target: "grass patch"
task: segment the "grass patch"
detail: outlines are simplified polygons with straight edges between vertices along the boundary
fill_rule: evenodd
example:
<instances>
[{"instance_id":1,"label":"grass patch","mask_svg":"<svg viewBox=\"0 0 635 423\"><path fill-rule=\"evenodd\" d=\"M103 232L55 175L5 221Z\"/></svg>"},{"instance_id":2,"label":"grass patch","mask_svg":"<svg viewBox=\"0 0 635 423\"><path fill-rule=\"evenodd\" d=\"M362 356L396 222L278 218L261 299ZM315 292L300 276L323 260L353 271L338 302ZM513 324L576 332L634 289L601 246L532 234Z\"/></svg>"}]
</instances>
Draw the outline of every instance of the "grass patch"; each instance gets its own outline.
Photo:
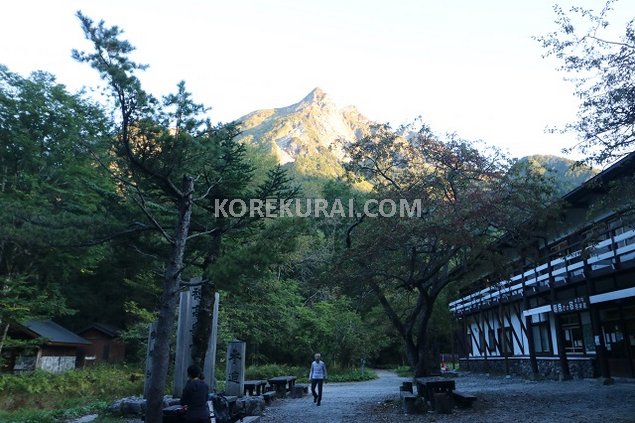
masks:
<instances>
[{"instance_id":1,"label":"grass patch","mask_svg":"<svg viewBox=\"0 0 635 423\"><path fill-rule=\"evenodd\" d=\"M53 374L41 371L16 375L0 375L0 423L56 423L89 414L102 414L112 401L123 397L141 394L143 387L143 375L138 368L121 365L113 366L104 365L81 369L77 369L61 374ZM246 379L266 379L277 376L288 375L296 376L301 383L307 383L309 367L277 364L268 365L250 366L246 369ZM359 369L331 367L329 370L329 382L350 382L377 379L375 371L367 368L362 376ZM115 423L123 420L103 415L97 419L96 423ZM220 379L219 388L224 385L224 381Z\"/></svg>"},{"instance_id":2,"label":"grass patch","mask_svg":"<svg viewBox=\"0 0 635 423\"><path fill-rule=\"evenodd\" d=\"M0 421L15 423L53 423L84 415L102 412L112 400L127 396L141 394L143 386L143 374L136 369L125 366L110 366L104 365L69 371L62 374L53 374L41 371L16 375L0 375Z\"/></svg>"},{"instance_id":3,"label":"grass patch","mask_svg":"<svg viewBox=\"0 0 635 423\"><path fill-rule=\"evenodd\" d=\"M104 411L108 405L108 402L99 399L81 398L77 398L58 403L55 409L40 409L28 408L10 411L0 411L0 421L8 423L54 423L80 417L89 414L96 414Z\"/></svg>"}]
</instances>

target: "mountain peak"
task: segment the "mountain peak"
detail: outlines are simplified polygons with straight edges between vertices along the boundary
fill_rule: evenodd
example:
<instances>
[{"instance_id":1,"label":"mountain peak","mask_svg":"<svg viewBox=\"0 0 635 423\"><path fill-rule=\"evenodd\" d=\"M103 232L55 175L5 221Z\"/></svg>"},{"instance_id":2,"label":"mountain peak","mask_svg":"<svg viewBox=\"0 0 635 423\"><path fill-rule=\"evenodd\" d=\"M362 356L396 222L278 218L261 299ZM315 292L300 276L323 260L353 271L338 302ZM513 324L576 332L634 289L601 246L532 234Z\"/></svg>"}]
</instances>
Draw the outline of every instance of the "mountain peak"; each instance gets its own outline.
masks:
<instances>
[{"instance_id":1,"label":"mountain peak","mask_svg":"<svg viewBox=\"0 0 635 423\"><path fill-rule=\"evenodd\" d=\"M285 107L256 111L240 119L242 132L239 139L269 147L281 164L295 162L299 157L301 167L309 166L311 170L305 171L333 175L341 170L339 162L343 157L342 145L339 141L354 142L364 137L370 130L370 121L358 112L349 108L339 109L332 99L321 88L316 87L299 102ZM335 168L340 169L333 174Z\"/></svg>"},{"instance_id":2,"label":"mountain peak","mask_svg":"<svg viewBox=\"0 0 635 423\"><path fill-rule=\"evenodd\" d=\"M305 102L322 102L328 97L326 93L319 87L315 87L303 100Z\"/></svg>"}]
</instances>

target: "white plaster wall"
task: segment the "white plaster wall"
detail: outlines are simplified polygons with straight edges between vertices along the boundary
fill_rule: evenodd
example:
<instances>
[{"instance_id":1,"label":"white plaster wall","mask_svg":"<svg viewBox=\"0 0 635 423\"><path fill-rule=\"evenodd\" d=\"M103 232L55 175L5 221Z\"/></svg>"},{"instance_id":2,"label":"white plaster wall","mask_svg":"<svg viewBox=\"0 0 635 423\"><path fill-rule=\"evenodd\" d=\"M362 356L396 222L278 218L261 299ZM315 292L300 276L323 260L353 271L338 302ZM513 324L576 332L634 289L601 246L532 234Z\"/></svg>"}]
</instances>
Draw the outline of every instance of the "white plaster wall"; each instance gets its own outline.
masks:
<instances>
[{"instance_id":1,"label":"white plaster wall","mask_svg":"<svg viewBox=\"0 0 635 423\"><path fill-rule=\"evenodd\" d=\"M528 343L527 338L524 332L523 333L521 322L516 314L512 311L511 320L513 329L521 343L523 349L524 347L525 354L528 354ZM512 338L514 346L514 355L518 356L523 355L523 352L515 337L514 337L512 333ZM521 309L521 317L522 315L522 307Z\"/></svg>"},{"instance_id":2,"label":"white plaster wall","mask_svg":"<svg viewBox=\"0 0 635 423\"><path fill-rule=\"evenodd\" d=\"M511 324L522 345L522 348L521 347L515 337L512 334L512 338L514 349L514 356L519 356L528 355L528 340L526 335L522 328L521 322L515 312L512 311L511 318ZM488 333L490 326L494 331L497 337L500 325L496 316L492 321L491 314L488 319L489 325L483 321L482 324L485 330L485 339L489 344L489 337ZM482 355L478 350L476 342L470 336L470 341L472 345L472 357L481 357ZM477 340L481 339L480 338L478 325L474 322L470 322L469 327ZM498 349L494 352L487 352L487 356L500 356ZM504 326L509 327L509 322L506 316L504 319ZM525 319L522 313L523 310L521 306L521 319ZM521 349L524 348L524 353Z\"/></svg>"},{"instance_id":3,"label":"white plaster wall","mask_svg":"<svg viewBox=\"0 0 635 423\"><path fill-rule=\"evenodd\" d=\"M53 373L62 373L66 371L71 370L75 368L75 357L68 357L46 356L41 356L39 362L39 368L46 371Z\"/></svg>"},{"instance_id":4,"label":"white plaster wall","mask_svg":"<svg viewBox=\"0 0 635 423\"><path fill-rule=\"evenodd\" d=\"M478 328L476 324L477 323L472 322L469 326L470 330L473 334L473 336L470 336L470 342L472 346L472 352L471 356L476 357L480 357L481 355L478 349L478 345L477 344L474 340L474 338L479 339L479 335Z\"/></svg>"}]
</instances>

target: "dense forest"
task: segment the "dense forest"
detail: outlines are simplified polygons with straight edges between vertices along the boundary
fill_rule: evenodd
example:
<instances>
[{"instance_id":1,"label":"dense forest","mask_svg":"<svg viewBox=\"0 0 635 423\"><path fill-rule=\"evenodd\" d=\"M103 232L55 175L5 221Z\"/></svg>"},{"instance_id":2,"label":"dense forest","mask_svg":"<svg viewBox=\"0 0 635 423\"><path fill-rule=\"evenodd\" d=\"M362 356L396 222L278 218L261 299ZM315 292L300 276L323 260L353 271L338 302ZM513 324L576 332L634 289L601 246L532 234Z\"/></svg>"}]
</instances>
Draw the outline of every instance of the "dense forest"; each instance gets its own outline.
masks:
<instances>
[{"instance_id":1,"label":"dense forest","mask_svg":"<svg viewBox=\"0 0 635 423\"><path fill-rule=\"evenodd\" d=\"M148 322L153 321L160 302L161 263L156 261L161 247L134 209L133 199L125 197L111 171L116 162L101 160L109 157L114 124L105 109L83 95L70 93L49 74L42 72L24 78L3 67L1 71L2 152L0 156L2 203L0 257L2 281L2 329L11 322L34 318L51 318L76 331L94 322L105 322L124 329L134 361L134 351L144 350ZM327 219L287 219L254 222L247 227L233 230L223 239L218 260L206 270L215 288L221 292L221 339L239 338L249 341L251 362L300 362L314 350L323 349L329 359L349 364L363 357L375 358L386 349L390 358L397 349L395 339L390 337L377 306L370 301L360 301L333 284L329 275L331 258L341 247L339 234L346 223ZM235 176L247 192L255 192L274 177L284 178L272 159L245 145L231 145L230 160L240 161L245 171ZM346 183L334 181L324 185L325 196L351 192ZM192 246L192 263L205 252L208 245ZM184 275L201 274L201 266L193 263ZM219 146L210 140L209 155L215 155ZM218 126L217 131L230 131L229 126ZM294 181L287 181L288 187L295 187ZM224 190L232 189L227 181Z\"/></svg>"},{"instance_id":2,"label":"dense forest","mask_svg":"<svg viewBox=\"0 0 635 423\"><path fill-rule=\"evenodd\" d=\"M0 262L2 270L2 328L11 322L32 318L51 318L76 331L94 322L104 322L123 328L131 350L144 350L148 322L154 320L160 301L161 265L156 258L160 247L147 227L135 214L134 206L119 188L111 172L114 161L105 162L113 135L113 123L104 109L82 95L68 93L49 73L36 73L26 79L2 67L1 72L2 152L0 156L2 175L2 233ZM370 301L360 302L329 282L328 268L331 255L338 249L338 222L294 219L282 221L260 221L232 231L223 239L218 260L207 271L222 299L221 335L223 340L238 338L247 340L250 346L250 362L276 361L293 362L304 361L310 351L322 349L329 358L349 364L363 356L374 357L384 348L393 348L394 339L382 334L381 316ZM229 160L240 161L245 171L235 176L247 192L255 192L274 177L284 178L273 160L244 145L232 145ZM190 254L193 262L206 251L207 245L194 245ZM324 187L325 192L348 189L346 184L334 181ZM185 275L201 274L201 266L193 263ZM219 154L212 139L209 146L209 155ZM229 126L218 126L217 131L229 131ZM224 190L232 188L227 181Z\"/></svg>"},{"instance_id":3,"label":"dense forest","mask_svg":"<svg viewBox=\"0 0 635 423\"><path fill-rule=\"evenodd\" d=\"M154 319L161 300L161 244L135 209L134 198L127 197L112 171L117 159L111 143L117 129L107 109L81 94L71 94L49 74L40 71L25 79L3 67L1 73L2 135L2 218L1 263L3 287L2 325L31 318L51 317L75 331L97 321L123 328L131 351L129 360L142 359L148 323ZM198 260L207 253L208 243L193 244L185 276L193 276L205 271L214 288L221 292L221 340L236 338L248 341L250 362L303 362L312 351L323 350L327 358L348 366L364 358L383 364L403 363L407 358L379 303L367 287L343 283L335 276L341 271L334 269L346 248L346 234L353 223L346 219L321 217L314 219L290 218L263 220L227 230L214 263L206 268ZM223 160L240 162L241 170L224 181L221 194L247 197L275 178L284 179L284 189L302 196L302 185L286 176L273 159L248 144L232 144L232 125L219 125L212 128L217 139L208 139L204 154ZM322 198L347 200L373 194L351 188L354 180L334 179L320 181ZM440 350L450 351L452 331L442 303L437 309L438 323L431 326ZM245 193L229 192L239 186ZM201 220L202 225L218 224Z\"/></svg>"}]
</instances>

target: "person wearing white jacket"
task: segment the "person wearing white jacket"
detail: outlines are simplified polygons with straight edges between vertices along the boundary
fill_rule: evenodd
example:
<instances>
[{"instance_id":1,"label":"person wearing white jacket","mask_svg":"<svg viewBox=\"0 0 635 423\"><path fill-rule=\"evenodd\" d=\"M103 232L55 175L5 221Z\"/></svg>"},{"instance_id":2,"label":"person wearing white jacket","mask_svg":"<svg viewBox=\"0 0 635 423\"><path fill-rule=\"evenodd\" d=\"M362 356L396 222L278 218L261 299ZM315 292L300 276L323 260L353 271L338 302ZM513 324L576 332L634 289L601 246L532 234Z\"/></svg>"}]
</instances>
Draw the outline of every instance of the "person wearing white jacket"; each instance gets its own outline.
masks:
<instances>
[{"instance_id":1,"label":"person wearing white jacket","mask_svg":"<svg viewBox=\"0 0 635 423\"><path fill-rule=\"evenodd\" d=\"M313 395L314 401L319 407L321 404L323 388L323 384L327 379L327 372L325 364L321 359L321 353L316 353L314 357L316 359L312 362L309 377L311 384L311 391ZM316 391L316 386L317 388L317 394Z\"/></svg>"}]
</instances>

